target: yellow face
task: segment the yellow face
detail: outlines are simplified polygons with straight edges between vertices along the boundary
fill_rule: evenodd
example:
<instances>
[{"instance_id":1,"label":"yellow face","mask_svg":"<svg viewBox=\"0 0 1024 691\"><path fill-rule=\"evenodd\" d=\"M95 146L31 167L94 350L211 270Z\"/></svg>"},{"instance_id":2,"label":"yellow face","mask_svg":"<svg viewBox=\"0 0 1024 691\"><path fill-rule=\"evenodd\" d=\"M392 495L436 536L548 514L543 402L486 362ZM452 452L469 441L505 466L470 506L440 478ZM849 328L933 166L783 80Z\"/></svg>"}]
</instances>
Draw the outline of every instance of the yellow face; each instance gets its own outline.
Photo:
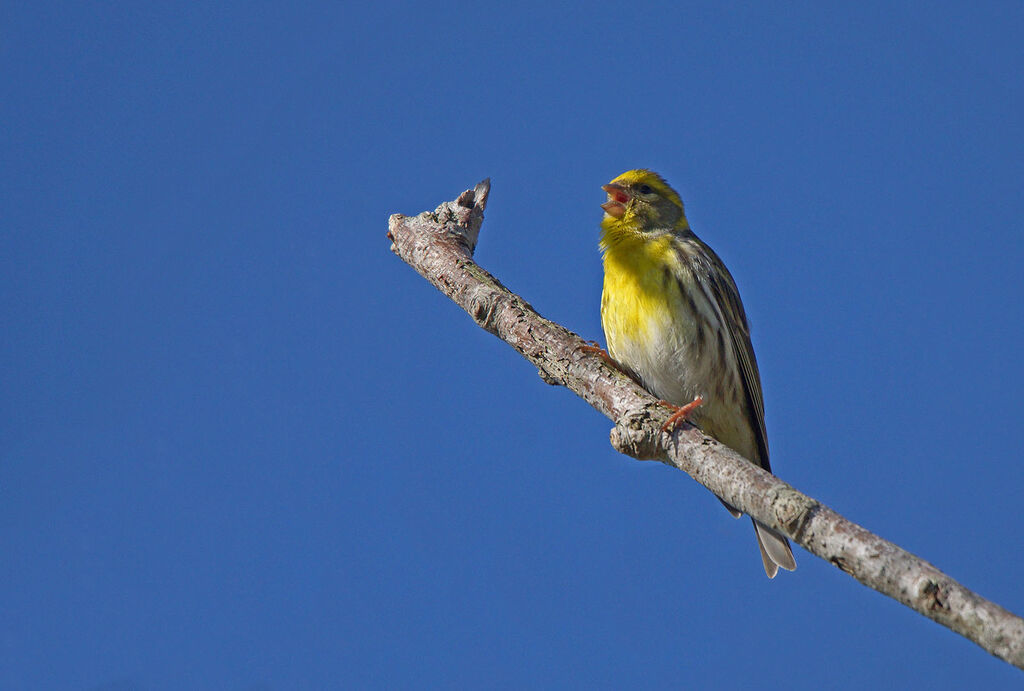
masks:
<instances>
[{"instance_id":1,"label":"yellow face","mask_svg":"<svg viewBox=\"0 0 1024 691\"><path fill-rule=\"evenodd\" d=\"M682 202L678 194L658 174L642 169L636 169L622 174L603 187L608 195L608 200L602 207L606 213L605 224L629 227L633 229L659 229L672 228L686 224Z\"/></svg>"}]
</instances>

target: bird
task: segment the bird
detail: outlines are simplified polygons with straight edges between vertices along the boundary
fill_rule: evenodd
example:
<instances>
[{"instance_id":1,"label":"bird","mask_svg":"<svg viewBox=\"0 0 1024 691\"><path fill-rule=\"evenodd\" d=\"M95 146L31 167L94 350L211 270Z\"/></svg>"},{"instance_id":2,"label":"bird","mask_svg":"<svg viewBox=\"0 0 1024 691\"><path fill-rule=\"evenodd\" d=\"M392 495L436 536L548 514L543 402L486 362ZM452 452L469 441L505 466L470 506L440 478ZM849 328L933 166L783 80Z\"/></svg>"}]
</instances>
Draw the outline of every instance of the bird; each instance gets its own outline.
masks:
<instances>
[{"instance_id":1,"label":"bird","mask_svg":"<svg viewBox=\"0 0 1024 691\"><path fill-rule=\"evenodd\" d=\"M607 193L600 240L604 273L601 318L609 358L650 392L676 410L663 429L670 429L685 419L770 473L761 383L746 316L734 279L718 255L691 230L680 195L658 174L643 168L623 173L601 188ZM793 571L797 565L785 536L752 518L766 575L773 579L779 568ZM721 500L736 518L742 513Z\"/></svg>"}]
</instances>

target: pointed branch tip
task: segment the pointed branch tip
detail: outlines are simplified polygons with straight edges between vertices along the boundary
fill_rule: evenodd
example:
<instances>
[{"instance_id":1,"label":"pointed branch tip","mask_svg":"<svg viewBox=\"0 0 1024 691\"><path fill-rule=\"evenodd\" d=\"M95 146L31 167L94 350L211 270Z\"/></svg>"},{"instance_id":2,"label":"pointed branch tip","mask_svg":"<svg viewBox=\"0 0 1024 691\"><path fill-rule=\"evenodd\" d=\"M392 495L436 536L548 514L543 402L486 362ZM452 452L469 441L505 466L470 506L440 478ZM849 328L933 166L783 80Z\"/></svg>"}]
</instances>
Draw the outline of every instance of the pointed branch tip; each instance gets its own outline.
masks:
<instances>
[{"instance_id":1,"label":"pointed branch tip","mask_svg":"<svg viewBox=\"0 0 1024 691\"><path fill-rule=\"evenodd\" d=\"M485 178L472 189L464 191L455 202L460 206L471 209L475 207L481 211L485 210L490 188L490 178Z\"/></svg>"}]
</instances>

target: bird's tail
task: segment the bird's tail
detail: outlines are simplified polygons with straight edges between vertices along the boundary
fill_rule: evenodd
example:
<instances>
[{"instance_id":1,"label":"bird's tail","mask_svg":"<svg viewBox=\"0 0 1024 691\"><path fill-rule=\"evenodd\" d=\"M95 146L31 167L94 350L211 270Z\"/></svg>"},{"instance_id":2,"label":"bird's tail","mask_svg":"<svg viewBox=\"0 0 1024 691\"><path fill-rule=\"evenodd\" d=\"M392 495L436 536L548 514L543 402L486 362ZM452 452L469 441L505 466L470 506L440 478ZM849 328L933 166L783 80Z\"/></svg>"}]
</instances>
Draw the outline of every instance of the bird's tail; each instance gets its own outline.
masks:
<instances>
[{"instance_id":1,"label":"bird's tail","mask_svg":"<svg viewBox=\"0 0 1024 691\"><path fill-rule=\"evenodd\" d=\"M779 567L791 571L796 570L796 563L788 541L782 534L752 519L766 574L770 578L774 578Z\"/></svg>"}]
</instances>

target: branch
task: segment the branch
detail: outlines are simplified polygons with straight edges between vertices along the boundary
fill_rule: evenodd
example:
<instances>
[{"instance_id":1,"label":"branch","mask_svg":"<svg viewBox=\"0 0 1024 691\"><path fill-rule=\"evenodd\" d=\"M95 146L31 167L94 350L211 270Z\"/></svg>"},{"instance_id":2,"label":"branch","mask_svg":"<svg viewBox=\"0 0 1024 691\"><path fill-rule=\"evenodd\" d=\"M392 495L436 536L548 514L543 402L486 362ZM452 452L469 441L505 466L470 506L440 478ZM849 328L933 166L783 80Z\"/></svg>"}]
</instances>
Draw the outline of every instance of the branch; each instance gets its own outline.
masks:
<instances>
[{"instance_id":1,"label":"branch","mask_svg":"<svg viewBox=\"0 0 1024 691\"><path fill-rule=\"evenodd\" d=\"M615 449L639 460L657 460L682 470L729 504L782 533L814 555L824 559L867 586L890 597L978 644L986 651L1024 670L1024 620L969 590L927 562L872 533L768 473L687 423L670 434L659 432L669 413L650 393L601 358L581 348L586 342L565 328L540 316L534 309L472 260L490 188L487 179L452 202L443 203L435 210L411 218L398 214L390 216L388 238L392 241L391 250L466 311L478 325L508 343L535 366L546 383L565 386L616 423L610 438Z\"/></svg>"}]
</instances>

